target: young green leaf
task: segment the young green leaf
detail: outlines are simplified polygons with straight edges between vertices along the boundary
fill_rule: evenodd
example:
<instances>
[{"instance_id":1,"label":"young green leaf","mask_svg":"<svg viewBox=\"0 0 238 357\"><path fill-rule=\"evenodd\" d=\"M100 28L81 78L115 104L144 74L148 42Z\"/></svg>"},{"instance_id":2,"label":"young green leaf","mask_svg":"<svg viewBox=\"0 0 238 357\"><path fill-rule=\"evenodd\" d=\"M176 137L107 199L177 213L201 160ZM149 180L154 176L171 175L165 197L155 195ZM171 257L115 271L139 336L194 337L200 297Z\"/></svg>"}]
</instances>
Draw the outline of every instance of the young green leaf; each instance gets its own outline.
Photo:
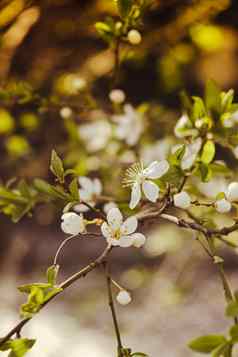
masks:
<instances>
[{"instance_id":1,"label":"young green leaf","mask_svg":"<svg viewBox=\"0 0 238 357\"><path fill-rule=\"evenodd\" d=\"M55 286L58 273L59 269L59 265L52 265L54 266L50 266L47 270L47 279L48 283L52 286Z\"/></svg>"},{"instance_id":2,"label":"young green leaf","mask_svg":"<svg viewBox=\"0 0 238 357\"><path fill-rule=\"evenodd\" d=\"M34 345L36 341L32 339L23 338L19 338L17 339L13 339L8 341L0 347L1 352L2 351L11 350L9 357L23 357Z\"/></svg>"},{"instance_id":3,"label":"young green leaf","mask_svg":"<svg viewBox=\"0 0 238 357\"><path fill-rule=\"evenodd\" d=\"M210 353L216 348L222 344L226 342L226 338L224 336L220 335L206 335L208 336L203 336L193 340L189 343L189 347L194 351L204 353Z\"/></svg>"},{"instance_id":4,"label":"young green leaf","mask_svg":"<svg viewBox=\"0 0 238 357\"><path fill-rule=\"evenodd\" d=\"M228 305L226 309L226 315L229 317L236 317L238 314L238 301L234 300L236 301L232 300L234 301L231 301Z\"/></svg>"},{"instance_id":5,"label":"young green leaf","mask_svg":"<svg viewBox=\"0 0 238 357\"><path fill-rule=\"evenodd\" d=\"M211 163L214 158L216 151L215 145L213 141L209 140L207 140L203 147L201 156L201 160L204 164L209 165L207 164Z\"/></svg>"},{"instance_id":6,"label":"young green leaf","mask_svg":"<svg viewBox=\"0 0 238 357\"><path fill-rule=\"evenodd\" d=\"M50 168L51 171L56 177L60 183L64 183L64 170L63 163L61 159L58 155L55 150L53 150L51 155L51 159Z\"/></svg>"},{"instance_id":7,"label":"young green leaf","mask_svg":"<svg viewBox=\"0 0 238 357\"><path fill-rule=\"evenodd\" d=\"M129 15L132 8L133 2L133 0L117 0L117 4L120 15L124 20Z\"/></svg>"}]
</instances>

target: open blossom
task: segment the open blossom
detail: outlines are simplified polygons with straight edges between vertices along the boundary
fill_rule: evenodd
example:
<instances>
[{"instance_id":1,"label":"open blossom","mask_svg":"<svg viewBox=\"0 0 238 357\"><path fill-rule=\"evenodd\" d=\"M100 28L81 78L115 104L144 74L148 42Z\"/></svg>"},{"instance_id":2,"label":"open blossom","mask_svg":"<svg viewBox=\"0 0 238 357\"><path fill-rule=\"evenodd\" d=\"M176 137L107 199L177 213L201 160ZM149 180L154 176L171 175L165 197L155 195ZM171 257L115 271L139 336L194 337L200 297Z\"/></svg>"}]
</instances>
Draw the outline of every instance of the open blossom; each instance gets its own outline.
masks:
<instances>
[{"instance_id":1,"label":"open blossom","mask_svg":"<svg viewBox=\"0 0 238 357\"><path fill-rule=\"evenodd\" d=\"M102 223L101 230L103 235L106 239L108 243L113 246L127 247L134 246L138 247L142 246L145 242L145 236L140 233L133 233L136 231L138 223L137 218L134 216L127 218L123 223L123 216L118 208L112 208L107 215L107 222ZM138 246L138 240L141 243Z\"/></svg>"},{"instance_id":2,"label":"open blossom","mask_svg":"<svg viewBox=\"0 0 238 357\"><path fill-rule=\"evenodd\" d=\"M100 180L96 178L97 179L91 179L87 177L86 177L81 176L78 180L81 187L79 190L80 200L85 202L89 204L89 205L93 207L96 205L97 199L100 195L102 191L102 185ZM82 203L80 203L74 207L74 210L78 212L85 212L89 210L87 206Z\"/></svg>"},{"instance_id":3,"label":"open blossom","mask_svg":"<svg viewBox=\"0 0 238 357\"><path fill-rule=\"evenodd\" d=\"M143 123L142 118L140 113L133 108L130 104L126 104L124 107L124 114L119 115L115 115L114 114L113 119L118 125L115 133L118 139L125 140L126 143L130 146L134 146L138 141L139 140L143 130Z\"/></svg>"},{"instance_id":4,"label":"open blossom","mask_svg":"<svg viewBox=\"0 0 238 357\"><path fill-rule=\"evenodd\" d=\"M76 235L81 233L81 234L85 232L85 224L84 219L82 214L79 215L73 212L66 212L68 213L64 213L61 218L62 220L61 224L61 228L65 234Z\"/></svg>"},{"instance_id":5,"label":"open blossom","mask_svg":"<svg viewBox=\"0 0 238 357\"><path fill-rule=\"evenodd\" d=\"M98 120L97 121L86 124L80 125L78 131L80 137L85 143L86 147L89 152L96 152L105 148L111 136L112 132L111 126L108 121L104 120L105 119L100 119L102 113L98 113L99 119L97 116L96 110L95 113L92 113L92 118L96 120Z\"/></svg>"},{"instance_id":6,"label":"open blossom","mask_svg":"<svg viewBox=\"0 0 238 357\"><path fill-rule=\"evenodd\" d=\"M158 199L159 193L159 187L151 180L157 179L163 176L169 169L169 163L165 160L159 161L161 162L156 161L152 162L148 167L144 169L143 164L136 164L129 168L126 173L126 177L124 181L125 186L131 186L132 188L130 204L130 208L133 209L137 206L142 196L142 190L146 197L149 201L154 202Z\"/></svg>"}]
</instances>

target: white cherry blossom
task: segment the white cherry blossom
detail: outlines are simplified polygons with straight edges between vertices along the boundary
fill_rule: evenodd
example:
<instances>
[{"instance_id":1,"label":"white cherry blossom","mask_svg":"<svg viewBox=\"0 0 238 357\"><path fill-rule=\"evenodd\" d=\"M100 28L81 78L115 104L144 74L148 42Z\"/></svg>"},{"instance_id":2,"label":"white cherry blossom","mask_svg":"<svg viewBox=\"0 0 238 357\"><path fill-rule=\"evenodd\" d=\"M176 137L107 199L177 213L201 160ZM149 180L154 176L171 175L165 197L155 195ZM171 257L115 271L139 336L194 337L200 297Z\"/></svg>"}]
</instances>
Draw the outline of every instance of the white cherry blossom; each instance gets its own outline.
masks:
<instances>
[{"instance_id":1,"label":"white cherry blossom","mask_svg":"<svg viewBox=\"0 0 238 357\"><path fill-rule=\"evenodd\" d=\"M163 176L169 169L169 164L166 159L159 162L157 161L152 162L147 168L143 168L143 164L136 164L129 168L126 173L126 177L124 180L124 186L131 186L132 188L130 204L130 208L133 209L137 206L142 196L142 191L148 200L155 203L159 196L159 187L151 180L157 179Z\"/></svg>"},{"instance_id":2,"label":"white cherry blossom","mask_svg":"<svg viewBox=\"0 0 238 357\"><path fill-rule=\"evenodd\" d=\"M91 179L87 177L81 176L78 180L81 187L79 190L80 200L85 202L89 204L89 205L93 207L96 205L98 196L102 193L102 185L100 180L96 178L97 179ZM85 212L89 210L89 208L84 204L82 203L75 205L74 210L77 212Z\"/></svg>"},{"instance_id":3,"label":"white cherry blossom","mask_svg":"<svg viewBox=\"0 0 238 357\"><path fill-rule=\"evenodd\" d=\"M107 215L107 222L102 223L101 230L103 235L106 239L108 243L113 246L127 247L134 246L132 245L138 246L138 236L142 243L142 235L145 242L145 237L140 233L133 233L136 231L138 223L137 218L134 216L128 217L123 223L123 216L118 208L111 208Z\"/></svg>"},{"instance_id":4,"label":"white cherry blossom","mask_svg":"<svg viewBox=\"0 0 238 357\"><path fill-rule=\"evenodd\" d=\"M82 214L79 215L73 212L66 212L68 213L64 213L61 218L62 219L61 226L62 231L67 234L74 235L81 234L85 232L86 225L85 224L84 219Z\"/></svg>"},{"instance_id":5,"label":"white cherry blossom","mask_svg":"<svg viewBox=\"0 0 238 357\"><path fill-rule=\"evenodd\" d=\"M108 121L104 120L105 119L100 119L102 114L102 112L98 113L98 118L97 115L97 111L95 114L91 113L92 117L96 121L86 124L80 125L78 129L79 136L84 142L86 146L86 149L90 152L96 152L105 148L110 138L112 133L112 129L111 126Z\"/></svg>"},{"instance_id":6,"label":"white cherry blossom","mask_svg":"<svg viewBox=\"0 0 238 357\"><path fill-rule=\"evenodd\" d=\"M113 119L118 125L115 132L117 138L121 140L123 140L130 146L134 146L138 141L142 133L143 129L143 122L142 115L137 111L129 104L125 104L124 109L124 114L116 115L113 116Z\"/></svg>"}]
</instances>

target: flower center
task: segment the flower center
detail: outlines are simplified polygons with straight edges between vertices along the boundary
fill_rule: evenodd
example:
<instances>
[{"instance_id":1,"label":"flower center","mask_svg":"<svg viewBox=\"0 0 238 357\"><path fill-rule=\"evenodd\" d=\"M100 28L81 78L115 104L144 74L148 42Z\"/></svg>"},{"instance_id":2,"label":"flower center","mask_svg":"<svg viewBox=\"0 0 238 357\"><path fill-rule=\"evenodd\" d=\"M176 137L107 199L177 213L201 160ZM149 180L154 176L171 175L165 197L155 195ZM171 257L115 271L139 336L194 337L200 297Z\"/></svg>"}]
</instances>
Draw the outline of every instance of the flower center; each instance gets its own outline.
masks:
<instances>
[{"instance_id":1,"label":"flower center","mask_svg":"<svg viewBox=\"0 0 238 357\"><path fill-rule=\"evenodd\" d=\"M119 240L121 236L121 232L119 227L114 233L114 239Z\"/></svg>"}]
</instances>

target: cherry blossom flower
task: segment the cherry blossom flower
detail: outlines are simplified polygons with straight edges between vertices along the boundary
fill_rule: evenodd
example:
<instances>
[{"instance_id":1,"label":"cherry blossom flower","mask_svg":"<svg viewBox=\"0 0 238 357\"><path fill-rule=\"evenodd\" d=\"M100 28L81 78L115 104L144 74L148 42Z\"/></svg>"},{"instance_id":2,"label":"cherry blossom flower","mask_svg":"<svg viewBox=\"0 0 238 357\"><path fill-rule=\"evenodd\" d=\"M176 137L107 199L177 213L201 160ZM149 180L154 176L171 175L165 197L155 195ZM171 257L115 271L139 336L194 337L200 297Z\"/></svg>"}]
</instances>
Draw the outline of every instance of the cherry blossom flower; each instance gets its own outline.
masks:
<instances>
[{"instance_id":1,"label":"cherry blossom flower","mask_svg":"<svg viewBox=\"0 0 238 357\"><path fill-rule=\"evenodd\" d=\"M113 119L118 125L115 133L118 139L125 140L126 143L130 146L134 146L138 141L142 133L143 129L143 123L141 114L133 108L130 104L126 104L124 107L124 114L119 115L115 115L114 114Z\"/></svg>"},{"instance_id":2,"label":"cherry blossom flower","mask_svg":"<svg viewBox=\"0 0 238 357\"><path fill-rule=\"evenodd\" d=\"M107 215L107 222L102 223L101 230L103 235L106 239L108 243L113 246L128 247L133 246L140 247L142 244L138 245L138 239L142 243L146 242L143 234L139 233L133 233L136 231L138 223L137 218L134 216L128 217L123 223L123 216L118 208L112 208Z\"/></svg>"},{"instance_id":3,"label":"cherry blossom flower","mask_svg":"<svg viewBox=\"0 0 238 357\"><path fill-rule=\"evenodd\" d=\"M79 215L73 212L66 212L68 213L64 213L61 218L62 219L61 228L65 234L76 235L81 233L81 234L85 232L86 225L85 224L84 219L82 214Z\"/></svg>"},{"instance_id":4,"label":"cherry blossom flower","mask_svg":"<svg viewBox=\"0 0 238 357\"><path fill-rule=\"evenodd\" d=\"M166 159L159 162L157 161L152 162L148 167L144 169L143 164L136 164L129 168L126 173L126 177L124 180L124 187L128 186L132 187L131 198L129 208L133 209L137 206L142 196L142 191L148 200L155 203L159 196L159 187L151 180L157 179L163 176L169 169L169 164Z\"/></svg>"},{"instance_id":5,"label":"cherry blossom flower","mask_svg":"<svg viewBox=\"0 0 238 357\"><path fill-rule=\"evenodd\" d=\"M79 126L78 131L80 138L85 142L86 148L89 152L96 152L105 148L110 138L112 133L112 129L111 126L108 121L101 119L100 118L101 114L103 113L98 113L99 116L99 120L95 113L91 116L97 120L97 121L86 124Z\"/></svg>"},{"instance_id":6,"label":"cherry blossom flower","mask_svg":"<svg viewBox=\"0 0 238 357\"><path fill-rule=\"evenodd\" d=\"M79 190L80 200L85 202L94 208L95 204L96 206L98 195L99 197L102 191L102 185L100 180L96 178L97 179L91 179L87 177L81 176L78 180L81 187ZM74 210L77 212L85 212L89 210L89 207L82 203L75 205Z\"/></svg>"},{"instance_id":7,"label":"cherry blossom flower","mask_svg":"<svg viewBox=\"0 0 238 357\"><path fill-rule=\"evenodd\" d=\"M196 160L198 154L202 146L202 139L199 137L191 143L186 146L185 153L181 161L181 168L184 170L190 169L193 165Z\"/></svg>"}]
</instances>

